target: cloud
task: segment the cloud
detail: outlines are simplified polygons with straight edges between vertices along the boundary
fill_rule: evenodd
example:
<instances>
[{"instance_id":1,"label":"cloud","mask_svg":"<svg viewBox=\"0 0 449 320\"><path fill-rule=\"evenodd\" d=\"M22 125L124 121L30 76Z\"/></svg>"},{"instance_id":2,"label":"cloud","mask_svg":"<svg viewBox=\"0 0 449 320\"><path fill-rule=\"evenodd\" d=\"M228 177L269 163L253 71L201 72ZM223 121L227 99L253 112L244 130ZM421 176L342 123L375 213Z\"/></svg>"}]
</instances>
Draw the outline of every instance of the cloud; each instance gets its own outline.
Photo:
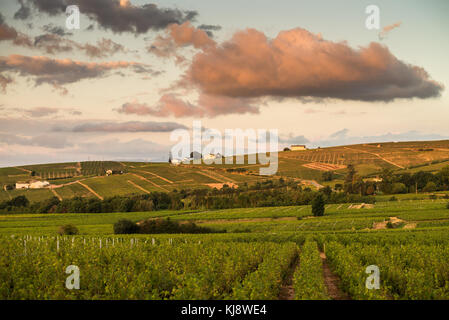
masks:
<instances>
[{"instance_id":1,"label":"cloud","mask_svg":"<svg viewBox=\"0 0 449 320\"><path fill-rule=\"evenodd\" d=\"M410 141L422 141L441 140L448 139L449 137L448 135L444 135L420 132L420 131L413 130L400 133L388 133L379 135L359 136L352 136L347 133L351 132L347 129L343 129L331 135L327 138L311 141L310 146L317 146L326 147L337 146L359 144L366 143Z\"/></svg>"},{"instance_id":2,"label":"cloud","mask_svg":"<svg viewBox=\"0 0 449 320\"><path fill-rule=\"evenodd\" d=\"M149 30L159 30L163 29L169 25L175 23L181 24L186 21L192 20L197 16L197 12L193 11L184 11L177 9L160 8L154 4L146 4L139 6L131 4L130 1L116 0L27 0L27 3L39 11L52 15L65 14L65 10L68 5L77 5L81 12L97 22L102 28L111 30L116 33L129 32L137 34L141 33L145 33Z\"/></svg>"},{"instance_id":3,"label":"cloud","mask_svg":"<svg viewBox=\"0 0 449 320\"><path fill-rule=\"evenodd\" d=\"M87 43L83 44L74 41L63 37L65 35L69 35L62 28L53 26L51 24L44 26L43 29L49 32L32 38L25 34L18 32L13 28L2 22L2 18L0 14L0 41L4 41L8 40L13 41L13 44L31 49L39 49L49 54L52 54L64 52L71 52L75 50L81 51L88 56L91 57L101 58L111 56L119 52L125 53L129 51L122 45L115 42L110 39L103 38L99 40L98 39L96 44L91 44Z\"/></svg>"},{"instance_id":4,"label":"cloud","mask_svg":"<svg viewBox=\"0 0 449 320\"><path fill-rule=\"evenodd\" d=\"M6 92L6 88L9 84L13 82L13 81L10 77L6 76L4 76L0 74L0 84L1 92L5 93Z\"/></svg>"},{"instance_id":5,"label":"cloud","mask_svg":"<svg viewBox=\"0 0 449 320\"><path fill-rule=\"evenodd\" d=\"M92 142L80 143L74 151L79 155L88 155L92 158L113 160L144 161L152 160L153 161L168 161L168 156L170 148L169 146L165 146L143 139L135 139L128 141L121 141L117 139L109 139L101 142Z\"/></svg>"},{"instance_id":6,"label":"cloud","mask_svg":"<svg viewBox=\"0 0 449 320\"><path fill-rule=\"evenodd\" d=\"M18 0L19 5L20 3L20 7L19 9L14 15L14 19L23 20L27 19L30 15L30 8L26 5L24 0Z\"/></svg>"},{"instance_id":7,"label":"cloud","mask_svg":"<svg viewBox=\"0 0 449 320\"><path fill-rule=\"evenodd\" d=\"M346 136L347 136L347 135L349 131L350 130L346 128L341 130L340 130L330 135L331 138L342 138Z\"/></svg>"},{"instance_id":8,"label":"cloud","mask_svg":"<svg viewBox=\"0 0 449 320\"><path fill-rule=\"evenodd\" d=\"M119 52L127 53L127 51L124 46L109 39L103 38L97 41L97 45L89 44L90 43L83 44L64 38L56 34L46 34L35 37L34 47L44 50L47 54L53 54L63 52L70 52L74 50L78 50L90 57L101 58L111 56Z\"/></svg>"},{"instance_id":9,"label":"cloud","mask_svg":"<svg viewBox=\"0 0 449 320\"><path fill-rule=\"evenodd\" d=\"M74 34L71 32L65 32L67 31L63 28L59 26L56 26L51 23L50 24L44 25L41 29L47 33L54 34L62 37L65 36L70 36Z\"/></svg>"},{"instance_id":10,"label":"cloud","mask_svg":"<svg viewBox=\"0 0 449 320\"><path fill-rule=\"evenodd\" d=\"M13 134L4 133L0 133L0 144L12 145L35 146L49 148L59 149L67 147L72 145L67 139L66 137L60 135L54 134L49 134L39 135L31 137L25 137Z\"/></svg>"},{"instance_id":11,"label":"cloud","mask_svg":"<svg viewBox=\"0 0 449 320\"><path fill-rule=\"evenodd\" d=\"M207 34L208 36L212 38L213 36L213 32L211 31L218 31L222 29L222 27L218 25L212 25L200 24L202 25L198 26L198 29L204 30Z\"/></svg>"},{"instance_id":12,"label":"cloud","mask_svg":"<svg viewBox=\"0 0 449 320\"><path fill-rule=\"evenodd\" d=\"M12 27L11 27L5 23L3 15L0 12L0 41L9 40L13 40L18 37L18 32Z\"/></svg>"},{"instance_id":13,"label":"cloud","mask_svg":"<svg viewBox=\"0 0 449 320\"><path fill-rule=\"evenodd\" d=\"M399 27L402 23L403 22L398 22L384 27L379 33L378 38L379 36L379 40L383 40L388 34L388 33L394 29Z\"/></svg>"},{"instance_id":14,"label":"cloud","mask_svg":"<svg viewBox=\"0 0 449 320\"><path fill-rule=\"evenodd\" d=\"M110 132L108 133L117 132L168 132L172 131L176 129L187 129L184 125L172 122L148 122L130 121L132 122L115 123L111 122L93 123L86 123L77 125L70 129L56 126L52 130L58 132L64 131L79 132Z\"/></svg>"},{"instance_id":15,"label":"cloud","mask_svg":"<svg viewBox=\"0 0 449 320\"><path fill-rule=\"evenodd\" d=\"M7 57L0 57L0 72L9 72L16 73L22 76L28 76L33 78L36 85L48 84L52 85L55 89L62 90L67 90L61 86L68 84L77 82L86 79L100 78L106 76L111 71L121 69L130 69L140 73L144 70L149 73L153 72L148 65L132 62L123 61L98 63L90 62L91 63L77 61L69 59L51 59L46 57L34 56L11 55Z\"/></svg>"},{"instance_id":16,"label":"cloud","mask_svg":"<svg viewBox=\"0 0 449 320\"><path fill-rule=\"evenodd\" d=\"M125 114L148 115L160 117L166 117L173 116L177 118L186 117L214 117L227 114L239 114L250 113L255 114L259 113L259 109L251 104L254 102L249 99L245 99L204 95L200 95L196 105L187 102L180 99L174 94L166 94L161 97L157 106L153 107L136 102L126 103L121 106L117 111Z\"/></svg>"},{"instance_id":17,"label":"cloud","mask_svg":"<svg viewBox=\"0 0 449 320\"><path fill-rule=\"evenodd\" d=\"M201 49L215 45L215 41L213 41L205 31L194 27L188 21L180 25L178 24L172 24L168 26L164 35L158 36L154 42L147 48L147 51L161 57L166 57L175 56L177 49L181 47L192 46L197 49Z\"/></svg>"},{"instance_id":18,"label":"cloud","mask_svg":"<svg viewBox=\"0 0 449 320\"><path fill-rule=\"evenodd\" d=\"M293 136L295 135L291 134L287 137L283 137L279 136L279 142L285 144L305 144L310 142L309 138L308 140L304 135Z\"/></svg>"},{"instance_id":19,"label":"cloud","mask_svg":"<svg viewBox=\"0 0 449 320\"><path fill-rule=\"evenodd\" d=\"M184 86L189 85L205 94L238 98L283 97L303 98L308 97L366 101L391 101L398 98L427 98L439 96L444 86L432 80L424 69L401 61L391 54L388 48L378 43L371 43L366 47L354 49L344 42L339 43L325 40L320 36L300 28L279 32L276 38L270 40L263 33L253 29L238 32L228 41L216 46L208 46L194 56L192 63L179 85Z\"/></svg>"},{"instance_id":20,"label":"cloud","mask_svg":"<svg viewBox=\"0 0 449 320\"><path fill-rule=\"evenodd\" d=\"M60 110L56 108L44 107L38 107L26 110L25 109L25 113L26 113L32 117L44 117L49 115L58 113L59 111Z\"/></svg>"}]
</instances>

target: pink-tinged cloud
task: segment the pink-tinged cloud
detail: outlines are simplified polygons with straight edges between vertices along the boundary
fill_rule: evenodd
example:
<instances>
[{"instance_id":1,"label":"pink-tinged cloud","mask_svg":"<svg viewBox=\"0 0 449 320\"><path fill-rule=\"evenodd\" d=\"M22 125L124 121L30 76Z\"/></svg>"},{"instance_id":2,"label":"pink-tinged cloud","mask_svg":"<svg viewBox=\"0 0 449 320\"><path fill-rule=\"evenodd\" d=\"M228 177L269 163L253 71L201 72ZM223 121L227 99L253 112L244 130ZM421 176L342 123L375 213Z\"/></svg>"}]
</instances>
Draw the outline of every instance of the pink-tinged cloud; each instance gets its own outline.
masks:
<instances>
[{"instance_id":1,"label":"pink-tinged cloud","mask_svg":"<svg viewBox=\"0 0 449 320\"><path fill-rule=\"evenodd\" d=\"M370 101L391 101L397 98L427 98L439 96L444 86L432 80L423 68L405 63L396 58L386 47L378 43L372 43L365 47L353 49L345 42L335 42L323 40L320 35L313 34L303 29L298 28L287 31L280 32L276 38L269 40L263 33L253 29L238 32L228 41L216 46L205 47L202 52L196 54L181 84L195 87L205 94L238 98L277 97L289 97L300 98L307 97Z\"/></svg>"},{"instance_id":2,"label":"pink-tinged cloud","mask_svg":"<svg viewBox=\"0 0 449 320\"><path fill-rule=\"evenodd\" d=\"M148 115L160 117L166 117L173 116L177 118L186 117L215 117L220 115L231 114L259 113L259 109L251 104L254 102L248 99L200 95L196 104L196 106L190 103L182 100L173 94L166 94L161 97L157 106L153 107L141 103L133 102L124 104L117 110L119 113L141 115Z\"/></svg>"},{"instance_id":3,"label":"pink-tinged cloud","mask_svg":"<svg viewBox=\"0 0 449 320\"><path fill-rule=\"evenodd\" d=\"M20 19L26 19L30 18L31 9L48 14L52 16L59 15L65 15L66 8L70 5L77 5L82 14L97 22L100 27L111 30L116 33L129 32L137 34L147 33L150 30L161 30L171 24L176 23L181 24L186 21L192 20L197 16L197 12L193 11L186 11L178 9L164 8L160 8L156 4L148 3L137 5L128 0L27 0L26 5L23 1L20 9L16 14L20 16L20 10L27 11L27 13L21 15Z\"/></svg>"},{"instance_id":4,"label":"pink-tinged cloud","mask_svg":"<svg viewBox=\"0 0 449 320\"><path fill-rule=\"evenodd\" d=\"M0 41L7 40L14 40L17 36L18 34L16 30L8 25L3 23L4 24L0 24Z\"/></svg>"},{"instance_id":5,"label":"pink-tinged cloud","mask_svg":"<svg viewBox=\"0 0 449 320\"><path fill-rule=\"evenodd\" d=\"M399 26L403 23L402 22L398 22L393 24L383 27L385 28L382 28L381 32L379 32L379 39L381 40L385 38L389 32L396 28L401 27Z\"/></svg>"},{"instance_id":6,"label":"pink-tinged cloud","mask_svg":"<svg viewBox=\"0 0 449 320\"><path fill-rule=\"evenodd\" d=\"M210 38L204 30L198 29L191 25L190 22L186 22L180 25L178 24L173 24L168 27L170 38L179 46L186 46L191 45L198 49L204 48L215 45L215 41Z\"/></svg>"},{"instance_id":7,"label":"pink-tinged cloud","mask_svg":"<svg viewBox=\"0 0 449 320\"><path fill-rule=\"evenodd\" d=\"M13 82L13 81L10 77L6 76L4 76L0 74L0 91L4 93L6 93L6 89L9 84Z\"/></svg>"},{"instance_id":8,"label":"pink-tinged cloud","mask_svg":"<svg viewBox=\"0 0 449 320\"><path fill-rule=\"evenodd\" d=\"M68 84L77 82L85 79L102 78L112 71L122 69L130 69L135 72L139 73L143 72L152 73L152 71L148 65L134 62L120 61L99 63L89 62L91 63L77 61L69 59L52 59L40 56L33 56L11 55L7 57L0 57L0 72L5 72L14 73L34 79L36 85L49 84L59 90L66 91L62 86Z\"/></svg>"},{"instance_id":9,"label":"pink-tinged cloud","mask_svg":"<svg viewBox=\"0 0 449 320\"><path fill-rule=\"evenodd\" d=\"M147 49L150 52L160 57L166 57L175 56L178 48L188 46L192 46L197 49L204 49L216 45L215 41L210 38L206 31L197 28L191 25L189 21L182 24L172 24L166 28L166 35L159 35L156 39Z\"/></svg>"},{"instance_id":10,"label":"pink-tinged cloud","mask_svg":"<svg viewBox=\"0 0 449 320\"><path fill-rule=\"evenodd\" d=\"M32 46L32 43L30 38L24 34L23 34L19 32L14 28L5 23L4 18L0 12L0 41L12 41L14 44L22 46Z\"/></svg>"}]
</instances>

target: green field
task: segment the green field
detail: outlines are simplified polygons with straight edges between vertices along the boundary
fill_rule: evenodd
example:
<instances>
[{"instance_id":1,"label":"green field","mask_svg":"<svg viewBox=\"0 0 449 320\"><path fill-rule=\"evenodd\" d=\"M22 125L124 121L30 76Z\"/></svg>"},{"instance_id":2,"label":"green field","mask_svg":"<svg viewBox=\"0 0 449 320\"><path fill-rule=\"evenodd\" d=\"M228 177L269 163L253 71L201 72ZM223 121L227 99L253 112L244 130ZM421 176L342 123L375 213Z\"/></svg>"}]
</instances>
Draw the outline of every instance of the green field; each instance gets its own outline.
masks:
<instances>
[{"instance_id":1,"label":"green field","mask_svg":"<svg viewBox=\"0 0 449 320\"><path fill-rule=\"evenodd\" d=\"M446 200L411 200L396 202L380 202L369 208L352 209L349 204L327 204L325 217L312 217L310 206L237 209L209 211L163 211L130 213L76 214L20 214L0 216L0 244L3 254L0 260L1 272L0 298L5 299L348 299L449 299L449 211ZM194 221L200 225L220 229L226 229L227 233L190 235L186 234L130 235L113 235L113 224L121 218L137 221L158 217L169 217L178 221ZM65 267L72 264L78 266L82 272L81 290L67 290L64 286L66 276ZM380 289L367 289L365 268L370 265L377 265L380 271ZM80 235L57 237L58 226L71 223L78 226ZM329 279L323 271L324 265L340 278L337 291L329 289ZM394 228L387 227L388 221L401 221ZM286 297L285 292L289 286L294 293ZM6 287L5 283L14 283L14 288Z\"/></svg>"},{"instance_id":2,"label":"green field","mask_svg":"<svg viewBox=\"0 0 449 320\"><path fill-rule=\"evenodd\" d=\"M320 299L384 299L391 300L426 299L449 300L449 215L447 191L376 195L374 204L333 203L325 205L325 216L313 217L311 205L207 210L190 210L114 213L0 214L0 299ZM437 172L449 162L449 141L368 144L279 153L279 171L271 178L257 175L260 165L240 164L224 165L186 164L176 166L165 163L119 162L112 161L52 164L6 168L0 168L0 202L25 194L32 204L56 196L64 200L80 196L90 203L93 198L104 198L191 189L221 187L224 183L233 186L268 181L254 189L243 187L249 193L281 186L296 192L299 184L317 188L320 184L333 186L337 183L343 184L348 165L352 163L361 177L376 177L385 167L396 173ZM114 223L123 218L136 222L158 218L169 218L181 224L192 223L219 233L199 234L148 234L114 235ZM81 271L81 290L65 289L65 267L76 264ZM48 179L54 188L21 190L11 188L14 182ZM366 286L367 266L376 266L380 273L380 287L371 289ZM74 225L80 232L74 236L58 236L58 228L68 224ZM334 171L334 180L323 182L324 170ZM106 170L114 170L114 174L107 175ZM207 195L212 197L217 191L212 191ZM228 196L226 188L221 197ZM280 178L289 183L282 185Z\"/></svg>"}]
</instances>

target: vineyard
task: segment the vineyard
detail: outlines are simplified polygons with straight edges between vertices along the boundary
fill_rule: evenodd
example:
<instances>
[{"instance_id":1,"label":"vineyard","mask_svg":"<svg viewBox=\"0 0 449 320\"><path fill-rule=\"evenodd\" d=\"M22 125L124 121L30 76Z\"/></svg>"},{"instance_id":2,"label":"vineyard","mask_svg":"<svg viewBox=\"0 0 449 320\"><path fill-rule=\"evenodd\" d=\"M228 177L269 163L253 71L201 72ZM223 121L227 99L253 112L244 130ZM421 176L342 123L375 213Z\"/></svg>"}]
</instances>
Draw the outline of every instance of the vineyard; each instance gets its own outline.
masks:
<instances>
[{"instance_id":1,"label":"vineyard","mask_svg":"<svg viewBox=\"0 0 449 320\"><path fill-rule=\"evenodd\" d=\"M299 300L364 299L396 300L405 299L449 300L449 210L445 209L446 201L418 200L393 203L380 203L365 209L350 209L348 204L327 205L325 217L310 218L310 206L202 211L169 211L133 213L86 214L56 214L0 216L0 299L209 299L216 300L239 299L295 299ZM204 234L112 235L112 224L123 217L138 221L154 217L168 217L180 221L194 221L200 225L228 231L221 234ZM69 265L79 268L80 288L71 290L66 287ZM378 289L367 288L368 266L376 266L379 270L380 285ZM56 236L58 226L68 223L79 226L81 234L73 236ZM376 222L388 221L392 216L405 222L400 229L374 229Z\"/></svg>"}]
</instances>

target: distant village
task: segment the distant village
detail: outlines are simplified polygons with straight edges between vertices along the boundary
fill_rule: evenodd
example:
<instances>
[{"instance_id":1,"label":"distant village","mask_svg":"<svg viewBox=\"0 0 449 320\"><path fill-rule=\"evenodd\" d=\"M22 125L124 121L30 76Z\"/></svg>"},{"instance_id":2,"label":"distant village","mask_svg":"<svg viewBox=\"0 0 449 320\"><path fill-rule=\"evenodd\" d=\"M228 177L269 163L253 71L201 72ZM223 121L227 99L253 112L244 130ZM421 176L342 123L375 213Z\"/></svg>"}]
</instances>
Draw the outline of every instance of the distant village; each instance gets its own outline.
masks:
<instances>
[{"instance_id":1,"label":"distant village","mask_svg":"<svg viewBox=\"0 0 449 320\"><path fill-rule=\"evenodd\" d=\"M183 159L173 158L170 152L169 157L169 163L173 165L188 164L192 161L195 160L200 159L207 160L211 160L223 158L223 157L224 156L219 153L216 154L210 153L203 156L203 155L197 152L191 152L190 157L184 157ZM283 151L304 151L309 149L304 145L291 145L290 148L286 147Z\"/></svg>"}]
</instances>

